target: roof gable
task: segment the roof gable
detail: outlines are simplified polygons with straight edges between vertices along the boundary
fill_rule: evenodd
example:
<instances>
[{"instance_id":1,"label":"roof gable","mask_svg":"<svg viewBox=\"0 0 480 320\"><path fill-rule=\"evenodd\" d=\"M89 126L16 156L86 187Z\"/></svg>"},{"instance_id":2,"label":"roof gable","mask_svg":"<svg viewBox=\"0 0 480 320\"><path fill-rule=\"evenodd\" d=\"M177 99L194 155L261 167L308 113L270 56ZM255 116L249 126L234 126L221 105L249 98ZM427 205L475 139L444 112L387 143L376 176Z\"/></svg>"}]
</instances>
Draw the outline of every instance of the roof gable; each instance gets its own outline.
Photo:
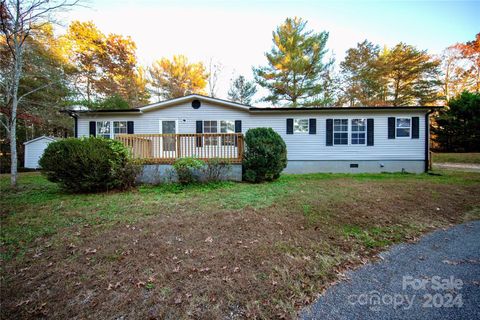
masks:
<instances>
[{"instance_id":1,"label":"roof gable","mask_svg":"<svg viewBox=\"0 0 480 320\"><path fill-rule=\"evenodd\" d=\"M47 140L52 142L57 141L57 138L53 137L49 137L44 135L39 137L38 137L28 141L24 142L24 146L25 145L38 141L43 140Z\"/></svg>"},{"instance_id":2,"label":"roof gable","mask_svg":"<svg viewBox=\"0 0 480 320\"><path fill-rule=\"evenodd\" d=\"M250 110L251 106L238 103L216 98L214 98L197 94L192 94L186 96L172 99L151 104L142 107L136 108L142 112L146 112L158 109L160 108L172 106L188 102L195 100L198 100L222 106L239 109L247 112Z\"/></svg>"}]
</instances>

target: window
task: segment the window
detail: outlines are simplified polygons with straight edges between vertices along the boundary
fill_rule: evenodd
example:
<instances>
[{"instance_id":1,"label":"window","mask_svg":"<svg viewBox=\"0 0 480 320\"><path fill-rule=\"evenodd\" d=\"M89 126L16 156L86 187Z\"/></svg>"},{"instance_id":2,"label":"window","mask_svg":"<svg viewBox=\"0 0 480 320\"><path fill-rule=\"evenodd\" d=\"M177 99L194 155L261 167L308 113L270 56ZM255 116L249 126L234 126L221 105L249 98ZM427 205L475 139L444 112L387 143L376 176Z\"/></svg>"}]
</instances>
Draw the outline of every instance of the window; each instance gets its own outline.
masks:
<instances>
[{"instance_id":1,"label":"window","mask_svg":"<svg viewBox=\"0 0 480 320\"><path fill-rule=\"evenodd\" d=\"M127 122L125 121L114 121L113 124L113 130L114 136L118 134L126 134L127 132Z\"/></svg>"},{"instance_id":2,"label":"window","mask_svg":"<svg viewBox=\"0 0 480 320\"><path fill-rule=\"evenodd\" d=\"M110 121L97 121L96 129L97 129L96 135L97 137L110 138L111 136L111 132Z\"/></svg>"},{"instance_id":3,"label":"window","mask_svg":"<svg viewBox=\"0 0 480 320\"><path fill-rule=\"evenodd\" d=\"M204 133L218 133L218 122L216 121L204 121L203 126L204 127L203 129ZM205 137L205 145L217 145L218 143L218 137Z\"/></svg>"},{"instance_id":4,"label":"window","mask_svg":"<svg viewBox=\"0 0 480 320\"><path fill-rule=\"evenodd\" d=\"M409 118L397 118L396 121L396 136L399 137L410 137L411 121L411 119Z\"/></svg>"},{"instance_id":5,"label":"window","mask_svg":"<svg viewBox=\"0 0 480 320\"><path fill-rule=\"evenodd\" d=\"M308 133L309 131L309 124L308 119L294 119L294 133Z\"/></svg>"},{"instance_id":6,"label":"window","mask_svg":"<svg viewBox=\"0 0 480 320\"><path fill-rule=\"evenodd\" d=\"M334 119L333 128L333 144L336 145L347 145L348 143L348 119Z\"/></svg>"},{"instance_id":7,"label":"window","mask_svg":"<svg viewBox=\"0 0 480 320\"><path fill-rule=\"evenodd\" d=\"M366 143L366 119L352 119L351 122L351 144L354 145L362 145Z\"/></svg>"},{"instance_id":8,"label":"window","mask_svg":"<svg viewBox=\"0 0 480 320\"><path fill-rule=\"evenodd\" d=\"M223 133L234 133L235 131L235 125L234 121L225 120L221 120L223 121L220 121L220 132ZM232 146L230 145L235 145L235 141L234 136L224 136L226 137L222 137L222 145L227 145Z\"/></svg>"}]
</instances>

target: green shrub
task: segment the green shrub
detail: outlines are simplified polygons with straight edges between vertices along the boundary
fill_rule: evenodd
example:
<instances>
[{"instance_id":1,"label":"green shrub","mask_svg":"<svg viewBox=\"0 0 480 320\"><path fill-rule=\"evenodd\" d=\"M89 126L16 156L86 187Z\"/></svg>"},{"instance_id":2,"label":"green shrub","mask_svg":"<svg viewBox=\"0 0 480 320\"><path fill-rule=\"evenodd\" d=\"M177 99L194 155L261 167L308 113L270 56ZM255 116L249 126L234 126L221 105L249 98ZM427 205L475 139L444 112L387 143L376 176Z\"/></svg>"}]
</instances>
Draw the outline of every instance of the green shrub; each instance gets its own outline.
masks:
<instances>
[{"instance_id":1,"label":"green shrub","mask_svg":"<svg viewBox=\"0 0 480 320\"><path fill-rule=\"evenodd\" d=\"M278 178L285 167L287 163L287 151L285 143L279 134L270 128L255 128L247 131L245 138L246 149L244 154L243 165L244 180L254 182L270 181Z\"/></svg>"},{"instance_id":2,"label":"green shrub","mask_svg":"<svg viewBox=\"0 0 480 320\"><path fill-rule=\"evenodd\" d=\"M206 163L202 170L204 177L207 182L213 182L222 180L231 168L230 164L227 160L219 158L212 158L207 160Z\"/></svg>"},{"instance_id":3,"label":"green shrub","mask_svg":"<svg viewBox=\"0 0 480 320\"><path fill-rule=\"evenodd\" d=\"M101 138L90 137L88 138L70 138L62 140L49 144L40 160L40 165L44 173L50 181L59 183L62 188L71 192L95 192L116 189L122 190L127 189L133 186L137 175L139 171L139 166L133 163L131 159L128 151L122 143L114 140Z\"/></svg>"},{"instance_id":4,"label":"green shrub","mask_svg":"<svg viewBox=\"0 0 480 320\"><path fill-rule=\"evenodd\" d=\"M185 157L183 158L177 159L173 165L178 177L178 181L182 184L187 184L197 181L195 176L194 171L201 169L205 165L204 161L191 157Z\"/></svg>"}]
</instances>

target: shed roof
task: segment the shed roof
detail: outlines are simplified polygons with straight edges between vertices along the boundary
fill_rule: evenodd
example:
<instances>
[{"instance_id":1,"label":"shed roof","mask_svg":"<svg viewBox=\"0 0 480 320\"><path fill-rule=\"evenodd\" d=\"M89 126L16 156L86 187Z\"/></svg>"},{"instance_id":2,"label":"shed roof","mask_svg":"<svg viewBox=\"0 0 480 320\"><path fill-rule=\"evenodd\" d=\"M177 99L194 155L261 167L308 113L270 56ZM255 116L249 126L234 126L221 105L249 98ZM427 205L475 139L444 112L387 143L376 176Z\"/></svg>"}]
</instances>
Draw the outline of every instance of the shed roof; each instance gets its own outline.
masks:
<instances>
[{"instance_id":1,"label":"shed roof","mask_svg":"<svg viewBox=\"0 0 480 320\"><path fill-rule=\"evenodd\" d=\"M24 146L25 145L38 141L39 141L43 139L44 139L54 142L52 141L57 141L58 139L58 138L46 136L44 135L39 137L38 137L28 141L24 142Z\"/></svg>"}]
</instances>

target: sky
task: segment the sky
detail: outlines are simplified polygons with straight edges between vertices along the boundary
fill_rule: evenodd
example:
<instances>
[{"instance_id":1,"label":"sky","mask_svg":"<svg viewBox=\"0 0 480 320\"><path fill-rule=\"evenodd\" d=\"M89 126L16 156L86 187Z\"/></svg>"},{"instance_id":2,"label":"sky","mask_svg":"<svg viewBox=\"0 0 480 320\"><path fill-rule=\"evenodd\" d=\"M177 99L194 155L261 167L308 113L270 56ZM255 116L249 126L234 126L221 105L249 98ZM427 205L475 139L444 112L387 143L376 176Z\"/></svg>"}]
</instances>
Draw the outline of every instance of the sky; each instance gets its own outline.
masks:
<instances>
[{"instance_id":1,"label":"sky","mask_svg":"<svg viewBox=\"0 0 480 320\"><path fill-rule=\"evenodd\" d=\"M137 55L140 63L147 66L160 57L171 57L175 54L185 54L191 62L202 61L207 65L212 60L222 64L223 68L218 84L217 97L226 98L231 79L241 74L253 80L252 66L266 65L265 52L272 48L272 31L288 17L298 16L308 21L307 28L317 32L324 31L330 32L327 48L338 64L344 57L347 49L366 39L380 45L392 46L401 41L433 54L438 54L445 48L455 43L473 40L476 33L480 32L480 1L329 1L301 1L237 0L228 1L212 0L208 1L196 0L159 1L149 0L84 0L83 5L60 15L59 20L64 27L74 20L93 21L102 32L131 36L137 45ZM261 98L261 90L255 98Z\"/></svg>"}]
</instances>

